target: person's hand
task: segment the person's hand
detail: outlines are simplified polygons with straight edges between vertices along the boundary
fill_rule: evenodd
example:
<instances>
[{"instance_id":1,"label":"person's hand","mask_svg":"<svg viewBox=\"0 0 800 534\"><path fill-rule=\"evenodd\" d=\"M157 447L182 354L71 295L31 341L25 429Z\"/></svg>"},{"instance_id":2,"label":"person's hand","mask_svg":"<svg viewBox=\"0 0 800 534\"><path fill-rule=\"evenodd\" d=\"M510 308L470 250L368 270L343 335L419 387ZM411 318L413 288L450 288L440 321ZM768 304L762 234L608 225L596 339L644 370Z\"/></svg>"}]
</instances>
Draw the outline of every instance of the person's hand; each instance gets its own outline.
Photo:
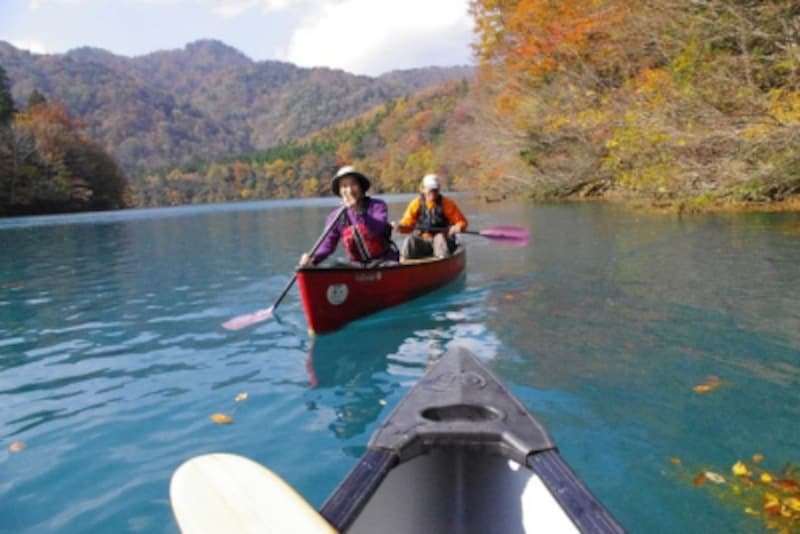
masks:
<instances>
[{"instance_id":1,"label":"person's hand","mask_svg":"<svg viewBox=\"0 0 800 534\"><path fill-rule=\"evenodd\" d=\"M299 266L305 266L313 264L313 260L312 256L308 253L304 253L301 257L299 262Z\"/></svg>"},{"instance_id":2,"label":"person's hand","mask_svg":"<svg viewBox=\"0 0 800 534\"><path fill-rule=\"evenodd\" d=\"M456 224L449 227L448 232L448 236L453 236L461 232L461 228L460 226Z\"/></svg>"},{"instance_id":3,"label":"person's hand","mask_svg":"<svg viewBox=\"0 0 800 534\"><path fill-rule=\"evenodd\" d=\"M394 221L390 223L393 229L394 230L398 232L405 233L409 232L414 228L407 226L403 225L398 222Z\"/></svg>"}]
</instances>

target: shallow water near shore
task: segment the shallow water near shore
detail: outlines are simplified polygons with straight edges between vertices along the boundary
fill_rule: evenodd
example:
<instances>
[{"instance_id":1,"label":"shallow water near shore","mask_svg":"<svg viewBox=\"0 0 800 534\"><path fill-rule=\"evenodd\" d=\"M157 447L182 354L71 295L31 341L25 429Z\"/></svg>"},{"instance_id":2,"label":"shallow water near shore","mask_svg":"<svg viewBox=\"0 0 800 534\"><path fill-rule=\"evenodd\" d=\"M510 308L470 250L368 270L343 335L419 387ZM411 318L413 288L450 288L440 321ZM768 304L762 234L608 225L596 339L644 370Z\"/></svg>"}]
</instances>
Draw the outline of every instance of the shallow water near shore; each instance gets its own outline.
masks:
<instances>
[{"instance_id":1,"label":"shallow water near shore","mask_svg":"<svg viewBox=\"0 0 800 534\"><path fill-rule=\"evenodd\" d=\"M220 328L226 319L270 306L288 280L299 255L315 241L335 200L280 201L0 220L0 533L177 532L168 501L169 476L180 463L196 454L223 450L249 456L276 471L317 507L361 456L371 433L433 361L451 346L465 346L483 360L548 427L564 458L630 532L757 532L765 529L765 518L744 513L745 501L711 484L694 485L696 473L710 471L732 478L731 465L762 453L762 468L776 470L800 462L800 336L800 215L791 213L694 215L652 214L607 204L484 204L465 198L459 200L475 231L501 224L530 227L532 238L527 248L508 247L478 236L463 236L468 248L466 272L459 280L432 294L363 319L329 335L309 337L296 288L283 300L274 319L235 333ZM399 218L408 197L389 197L391 217ZM232 425L217 425L209 419L216 412L232 415ZM711 377L718 379L707 393L694 391Z\"/></svg>"}]
</instances>

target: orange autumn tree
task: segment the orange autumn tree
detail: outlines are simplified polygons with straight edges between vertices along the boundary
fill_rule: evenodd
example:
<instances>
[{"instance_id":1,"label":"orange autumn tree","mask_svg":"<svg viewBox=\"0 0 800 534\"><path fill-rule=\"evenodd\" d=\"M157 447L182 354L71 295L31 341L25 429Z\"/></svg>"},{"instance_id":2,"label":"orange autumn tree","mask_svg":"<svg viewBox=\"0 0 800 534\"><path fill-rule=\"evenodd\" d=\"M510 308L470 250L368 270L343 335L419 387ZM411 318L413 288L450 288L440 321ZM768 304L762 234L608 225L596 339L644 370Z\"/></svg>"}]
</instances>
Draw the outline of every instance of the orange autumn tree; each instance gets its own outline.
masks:
<instances>
[{"instance_id":1,"label":"orange autumn tree","mask_svg":"<svg viewBox=\"0 0 800 534\"><path fill-rule=\"evenodd\" d=\"M569 2L546 0L474 0L471 4L477 36L474 48L480 62L479 85L484 102L481 123L492 128L493 148L486 142L481 159L487 170L483 176L494 176L494 183L483 183L483 187L497 188L528 183L530 194L563 195L585 188L607 187L593 185L599 164L606 151L605 142L626 118L628 84L644 69L663 62L666 44L654 40L657 26L667 17L658 14L659 6L644 0L577 0Z\"/></svg>"},{"instance_id":2,"label":"orange autumn tree","mask_svg":"<svg viewBox=\"0 0 800 534\"><path fill-rule=\"evenodd\" d=\"M125 206L126 181L121 169L100 145L87 137L81 132L82 122L69 114L63 103L37 103L14 116L13 135L15 148L12 161L7 199L0 211L11 213L28 213L115 209Z\"/></svg>"},{"instance_id":3,"label":"orange autumn tree","mask_svg":"<svg viewBox=\"0 0 800 534\"><path fill-rule=\"evenodd\" d=\"M580 62L603 63L615 50L614 37L619 38L622 25L629 12L629 3L615 0L574 0L570 2L547 0L472 0L470 11L475 19L475 26L478 40L473 47L482 64L502 65L510 73L521 73L531 77L538 77Z\"/></svg>"}]
</instances>

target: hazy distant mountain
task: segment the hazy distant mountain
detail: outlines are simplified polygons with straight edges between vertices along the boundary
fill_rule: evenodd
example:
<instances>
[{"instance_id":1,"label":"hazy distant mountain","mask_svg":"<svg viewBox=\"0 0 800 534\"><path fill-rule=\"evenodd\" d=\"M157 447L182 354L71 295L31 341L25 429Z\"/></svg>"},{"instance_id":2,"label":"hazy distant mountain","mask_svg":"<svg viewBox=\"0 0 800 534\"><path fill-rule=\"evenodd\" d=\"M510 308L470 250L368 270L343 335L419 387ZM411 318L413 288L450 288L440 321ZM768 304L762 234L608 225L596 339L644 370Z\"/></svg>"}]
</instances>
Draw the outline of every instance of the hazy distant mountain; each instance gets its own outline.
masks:
<instances>
[{"instance_id":1,"label":"hazy distant mountain","mask_svg":"<svg viewBox=\"0 0 800 534\"><path fill-rule=\"evenodd\" d=\"M41 55L20 50L0 40L0 64L6 70L18 108L24 106L31 91L37 90L50 100L63 101L69 110L86 121L89 135L104 144L115 156L127 172L136 173L149 169L248 153L304 136L357 115L382 103L451 80L472 77L471 67L430 68L396 71L374 78L326 68L304 68L278 61L253 61L237 50L218 41L202 40L188 44L184 49L156 52L132 58L121 56L96 48L79 48L63 54Z\"/></svg>"}]
</instances>

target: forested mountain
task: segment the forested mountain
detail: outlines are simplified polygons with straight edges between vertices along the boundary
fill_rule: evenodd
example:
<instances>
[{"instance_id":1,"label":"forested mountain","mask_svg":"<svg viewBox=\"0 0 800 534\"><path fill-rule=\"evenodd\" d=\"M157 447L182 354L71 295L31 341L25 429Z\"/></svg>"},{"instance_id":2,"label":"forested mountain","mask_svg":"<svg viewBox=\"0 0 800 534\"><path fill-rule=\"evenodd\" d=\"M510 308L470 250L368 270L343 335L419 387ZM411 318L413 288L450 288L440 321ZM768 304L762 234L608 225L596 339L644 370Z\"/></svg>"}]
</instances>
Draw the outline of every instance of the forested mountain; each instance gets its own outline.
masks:
<instances>
[{"instance_id":1,"label":"forested mountain","mask_svg":"<svg viewBox=\"0 0 800 534\"><path fill-rule=\"evenodd\" d=\"M24 109L18 108L13 101L4 69L0 65L0 216L55 213L76 211L117 209L125 207L129 189L127 180L118 165L101 146L82 132L82 123L68 113L61 103L49 103L41 93L32 93Z\"/></svg>"},{"instance_id":2,"label":"forested mountain","mask_svg":"<svg viewBox=\"0 0 800 534\"><path fill-rule=\"evenodd\" d=\"M372 193L416 191L421 176L434 169L441 173L447 189L463 187L462 179L469 174L470 157L461 157L470 147L458 148L458 136L446 132L458 132L460 127L469 127L472 122L468 101L469 83L464 80L445 83L381 105L364 114L296 141L242 157L170 169L138 176L131 182L131 204L137 206L149 206L324 195L330 194L330 180L337 167L345 163L355 165L372 179Z\"/></svg>"},{"instance_id":3,"label":"forested mountain","mask_svg":"<svg viewBox=\"0 0 800 534\"><path fill-rule=\"evenodd\" d=\"M117 174L107 165L114 195L95 189L88 179L88 139L99 141L129 170L128 205L147 206L326 194L328 181L338 165L354 164L371 176L376 192L414 191L423 173L441 172L449 188L470 189L490 199L507 197L554 198L577 197L634 198L654 205L693 210L746 203L764 205L800 199L800 5L794 0L751 2L736 0L581 0L566 3L541 0L471 0L478 68L426 69L393 72L375 79L328 69L304 69L278 62L254 62L219 42L200 41L185 48L130 59L89 48L59 56L35 56L0 43L0 65L6 68L18 109L16 116L0 90L0 123L5 156L13 165L0 174L0 206L8 184L28 183L18 169L31 173L42 167L57 181L56 193L80 200L84 183L103 206L118 195ZM53 102L46 107L20 107L36 89ZM48 124L59 125L76 143L56 145ZM87 136L83 136L70 113L83 122ZM36 140L37 151L26 150Z\"/></svg>"},{"instance_id":4,"label":"forested mountain","mask_svg":"<svg viewBox=\"0 0 800 534\"><path fill-rule=\"evenodd\" d=\"M378 78L352 75L342 71L323 68L307 69L276 61L254 62L236 50L217 41L204 40L189 44L184 49L157 52L133 58L118 56L99 49L81 48L64 54L38 55L16 49L9 44L0 41L0 62L11 83L11 91L16 103L24 103L33 91L40 91L50 102L63 102L68 112L84 121L87 135L105 146L130 176L146 170L244 154L293 140L362 113L387 101L448 80L470 77L473 69L467 67L431 68L392 73Z\"/></svg>"}]
</instances>

